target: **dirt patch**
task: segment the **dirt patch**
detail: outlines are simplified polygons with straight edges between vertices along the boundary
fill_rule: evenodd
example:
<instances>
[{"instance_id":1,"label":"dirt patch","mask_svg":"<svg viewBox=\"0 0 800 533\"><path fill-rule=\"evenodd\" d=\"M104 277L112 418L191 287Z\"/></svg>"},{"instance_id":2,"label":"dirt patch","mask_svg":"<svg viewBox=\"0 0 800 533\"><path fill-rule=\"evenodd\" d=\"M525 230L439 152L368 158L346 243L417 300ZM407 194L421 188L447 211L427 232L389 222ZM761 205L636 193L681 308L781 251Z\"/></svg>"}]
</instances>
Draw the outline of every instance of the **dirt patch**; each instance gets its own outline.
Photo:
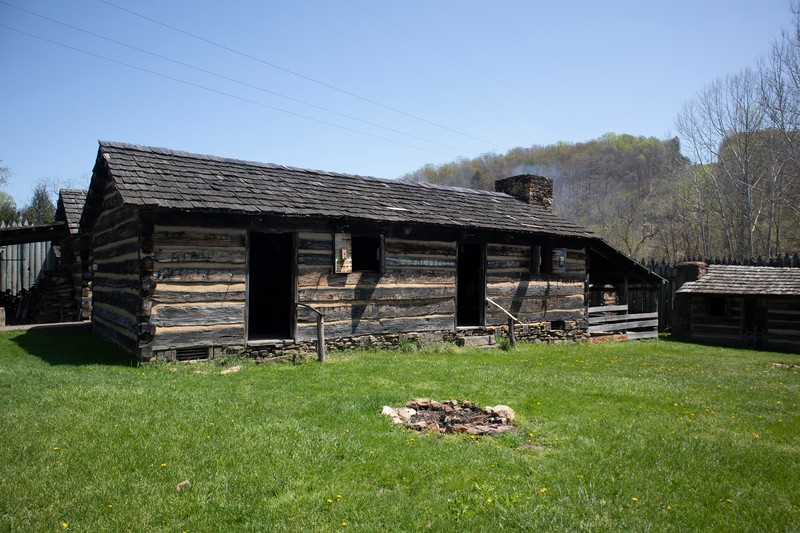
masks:
<instances>
[{"instance_id":1,"label":"dirt patch","mask_svg":"<svg viewBox=\"0 0 800 533\"><path fill-rule=\"evenodd\" d=\"M780 368L796 370L800 370L800 365L796 364L791 364L779 362L773 362L769 365L776 368Z\"/></svg>"},{"instance_id":2,"label":"dirt patch","mask_svg":"<svg viewBox=\"0 0 800 533\"><path fill-rule=\"evenodd\" d=\"M503 432L515 430L515 426L511 423L515 417L513 409L504 405L482 407L475 403L468 400L459 400L451 399L440 402L426 398L416 398L406 403L405 407L393 408L385 405L383 409L383 414L391 418L394 422L414 430L440 433L496 436Z\"/></svg>"}]
</instances>

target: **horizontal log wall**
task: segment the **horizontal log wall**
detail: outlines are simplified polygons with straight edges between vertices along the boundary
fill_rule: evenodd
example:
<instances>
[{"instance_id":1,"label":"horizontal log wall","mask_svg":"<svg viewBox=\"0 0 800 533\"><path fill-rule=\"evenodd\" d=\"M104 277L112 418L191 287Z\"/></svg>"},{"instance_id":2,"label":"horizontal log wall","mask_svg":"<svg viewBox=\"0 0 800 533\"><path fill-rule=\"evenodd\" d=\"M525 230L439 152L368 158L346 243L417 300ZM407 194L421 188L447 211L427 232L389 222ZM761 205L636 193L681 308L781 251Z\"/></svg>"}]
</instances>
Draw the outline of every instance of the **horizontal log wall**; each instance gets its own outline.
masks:
<instances>
[{"instance_id":1,"label":"horizontal log wall","mask_svg":"<svg viewBox=\"0 0 800 533\"><path fill-rule=\"evenodd\" d=\"M709 297L702 295L692 295L690 306L690 316L691 340L704 343L732 345L744 345L744 327L743 323L744 303L743 299L738 297L725 297L725 316L709 316Z\"/></svg>"},{"instance_id":2,"label":"horizontal log wall","mask_svg":"<svg viewBox=\"0 0 800 533\"><path fill-rule=\"evenodd\" d=\"M800 352L800 297L770 297L767 304L768 331L767 344L769 348L789 350L795 352Z\"/></svg>"},{"instance_id":3,"label":"horizontal log wall","mask_svg":"<svg viewBox=\"0 0 800 533\"><path fill-rule=\"evenodd\" d=\"M298 271L298 302L313 306L324 313L326 337L331 338L422 331L448 330L454 328L456 242L420 241L386 237L384 241L384 272L357 272L346 274L332 273L334 243L333 234L320 232L300 232L297 239ZM316 340L316 316L308 310L299 309L296 336L297 341Z\"/></svg>"},{"instance_id":4,"label":"horizontal log wall","mask_svg":"<svg viewBox=\"0 0 800 533\"><path fill-rule=\"evenodd\" d=\"M139 311L140 307L139 288L141 284L139 246L140 212L136 208L122 205L114 188L110 183L105 190L103 202L104 208L97 218L92 232L93 284L92 322L94 331L129 350L138 354Z\"/></svg>"},{"instance_id":5,"label":"horizontal log wall","mask_svg":"<svg viewBox=\"0 0 800 533\"><path fill-rule=\"evenodd\" d=\"M583 318L585 305L584 296L585 256L584 250L567 250L567 272L564 276L531 274L531 246L488 244L487 249L487 280L486 295L524 323L554 321L579 320ZM486 316L487 325L499 325L507 323L509 317L494 306L488 306Z\"/></svg>"},{"instance_id":6,"label":"horizontal log wall","mask_svg":"<svg viewBox=\"0 0 800 533\"><path fill-rule=\"evenodd\" d=\"M147 319L154 331L150 347L154 352L186 347L243 345L245 335L247 231L240 227L203 227L169 224L162 219L153 224L151 240L153 265L151 294L146 299Z\"/></svg>"}]
</instances>

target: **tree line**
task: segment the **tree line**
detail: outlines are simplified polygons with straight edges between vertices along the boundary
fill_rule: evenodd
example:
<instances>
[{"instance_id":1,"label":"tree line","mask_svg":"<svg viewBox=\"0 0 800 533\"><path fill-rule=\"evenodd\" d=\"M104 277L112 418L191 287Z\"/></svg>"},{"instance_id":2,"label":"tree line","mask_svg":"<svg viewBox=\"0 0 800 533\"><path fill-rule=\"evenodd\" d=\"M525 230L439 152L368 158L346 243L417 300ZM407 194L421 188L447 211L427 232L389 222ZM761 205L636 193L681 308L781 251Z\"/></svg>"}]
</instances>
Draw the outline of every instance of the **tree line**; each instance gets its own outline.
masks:
<instances>
[{"instance_id":1,"label":"tree line","mask_svg":"<svg viewBox=\"0 0 800 533\"><path fill-rule=\"evenodd\" d=\"M473 159L462 159L440 165L429 165L408 174L402 179L491 190L495 179L523 173L540 174L554 179L554 209L562 216L583 225L633 257L656 257L676 261L686 257L769 257L800 251L800 1L792 5L793 26L774 41L767 55L755 66L714 81L683 106L675 121L680 138L665 139L609 133L588 142L514 148L505 154L486 154Z\"/></svg>"},{"instance_id":2,"label":"tree line","mask_svg":"<svg viewBox=\"0 0 800 533\"><path fill-rule=\"evenodd\" d=\"M47 224L54 221L56 208L51 199L47 182L42 180L35 188L30 202L22 208L18 208L12 196L0 189L0 222L8 223L25 221L31 224ZM12 173L8 167L0 166L0 187L5 186Z\"/></svg>"}]
</instances>

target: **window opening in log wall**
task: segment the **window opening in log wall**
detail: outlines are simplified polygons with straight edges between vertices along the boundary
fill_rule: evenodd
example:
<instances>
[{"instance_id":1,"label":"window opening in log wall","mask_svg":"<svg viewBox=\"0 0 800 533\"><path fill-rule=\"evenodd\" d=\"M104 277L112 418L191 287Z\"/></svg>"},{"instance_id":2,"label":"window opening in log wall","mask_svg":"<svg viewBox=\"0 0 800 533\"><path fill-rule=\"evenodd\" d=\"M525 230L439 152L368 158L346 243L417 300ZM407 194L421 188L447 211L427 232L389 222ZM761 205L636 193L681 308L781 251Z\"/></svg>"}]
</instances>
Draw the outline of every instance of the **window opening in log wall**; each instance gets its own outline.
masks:
<instances>
[{"instance_id":1,"label":"window opening in log wall","mask_svg":"<svg viewBox=\"0 0 800 533\"><path fill-rule=\"evenodd\" d=\"M293 319L294 287L293 279L294 263L294 241L292 233L262 233L254 232L250 235L249 258L248 317L248 336L249 340L264 339L284 339L291 338Z\"/></svg>"}]
</instances>

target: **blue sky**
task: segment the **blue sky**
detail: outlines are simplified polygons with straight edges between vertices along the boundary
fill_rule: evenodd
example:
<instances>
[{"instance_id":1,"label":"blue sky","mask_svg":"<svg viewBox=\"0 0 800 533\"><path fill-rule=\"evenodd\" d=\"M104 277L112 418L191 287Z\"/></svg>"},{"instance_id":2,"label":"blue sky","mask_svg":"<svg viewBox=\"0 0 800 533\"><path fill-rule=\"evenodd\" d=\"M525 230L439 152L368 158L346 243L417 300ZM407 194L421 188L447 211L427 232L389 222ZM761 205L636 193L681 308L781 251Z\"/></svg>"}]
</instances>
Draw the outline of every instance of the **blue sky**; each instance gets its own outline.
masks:
<instances>
[{"instance_id":1,"label":"blue sky","mask_svg":"<svg viewBox=\"0 0 800 533\"><path fill-rule=\"evenodd\" d=\"M540 1L407 0L403 2L294 0L210 2L203 0L0 0L0 26L0 46L0 160L15 173L5 189L22 205L28 201L34 185L43 178L56 178L74 187L86 187L94 163L98 138L314 169L394 178L425 165L523 146L585 141L609 132L664 137L674 136L674 120L681 107L710 81L752 65L791 22L788 0ZM11 4L48 18L15 9Z\"/></svg>"}]
</instances>

